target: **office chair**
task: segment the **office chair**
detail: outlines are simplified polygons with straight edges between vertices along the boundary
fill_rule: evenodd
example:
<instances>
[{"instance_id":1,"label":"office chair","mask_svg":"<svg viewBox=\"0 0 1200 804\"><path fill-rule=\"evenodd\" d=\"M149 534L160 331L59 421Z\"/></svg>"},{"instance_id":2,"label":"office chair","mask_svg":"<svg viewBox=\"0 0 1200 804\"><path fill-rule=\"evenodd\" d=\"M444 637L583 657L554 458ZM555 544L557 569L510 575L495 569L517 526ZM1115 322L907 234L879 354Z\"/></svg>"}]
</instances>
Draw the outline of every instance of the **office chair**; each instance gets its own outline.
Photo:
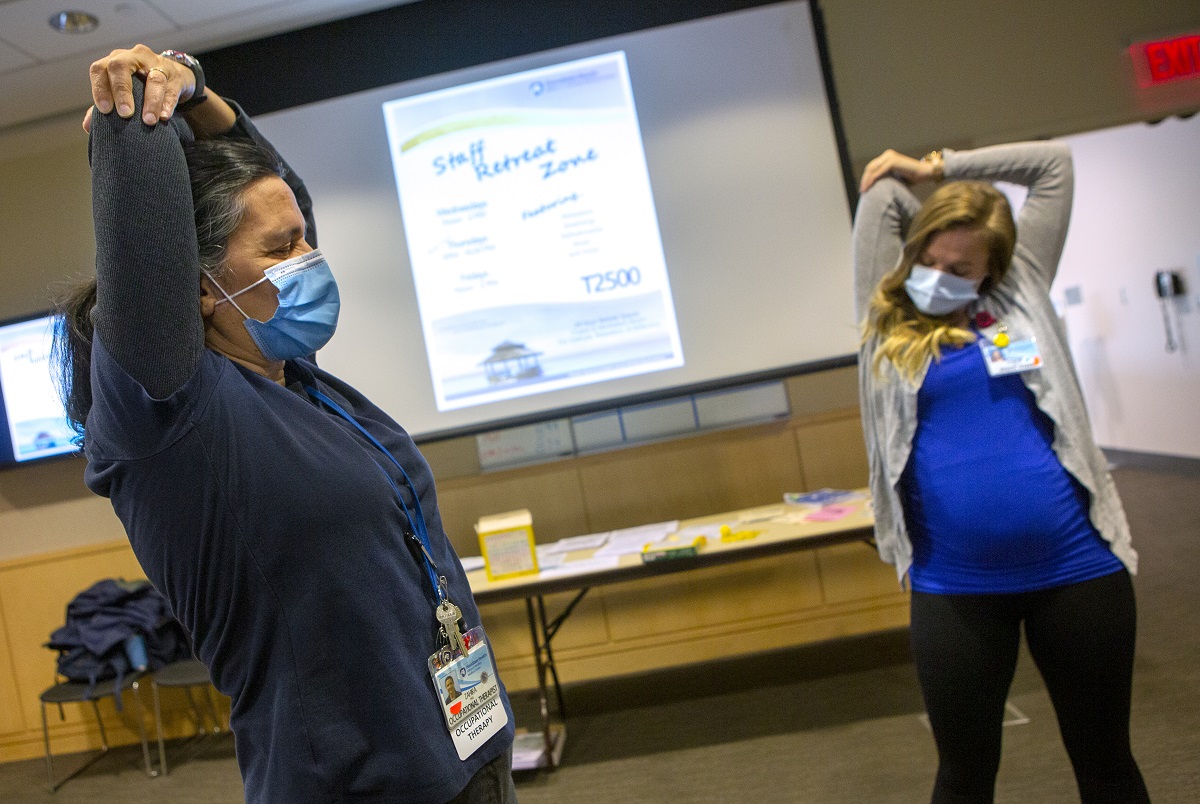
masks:
<instances>
[{"instance_id":1,"label":"office chair","mask_svg":"<svg viewBox=\"0 0 1200 804\"><path fill-rule=\"evenodd\" d=\"M152 769L139 687L141 674L137 672L132 672L124 676L119 685L111 681L103 681L96 684L67 681L58 682L41 693L40 698L48 784L50 792L54 792L66 782L92 765L105 755L109 749L105 730L98 706L98 700L107 697L116 698L127 690L132 690L136 711L136 718L147 776L154 777L159 774ZM80 703L91 702L99 728L101 740L101 748L81 765L56 782L54 777L52 756L46 711L47 704L58 704L61 718L65 720L64 703Z\"/></svg>"},{"instance_id":2,"label":"office chair","mask_svg":"<svg viewBox=\"0 0 1200 804\"><path fill-rule=\"evenodd\" d=\"M168 772L164 742L159 690L161 688L182 688L187 697L196 721L197 731L189 741L190 743L207 735L204 716L201 712L192 693L192 687L203 687L203 693L213 725L212 735L219 734L223 729L211 693L211 680L207 669L198 659L190 658L173 662L154 672L150 677L151 684L160 763L159 770L164 777Z\"/></svg>"}]
</instances>

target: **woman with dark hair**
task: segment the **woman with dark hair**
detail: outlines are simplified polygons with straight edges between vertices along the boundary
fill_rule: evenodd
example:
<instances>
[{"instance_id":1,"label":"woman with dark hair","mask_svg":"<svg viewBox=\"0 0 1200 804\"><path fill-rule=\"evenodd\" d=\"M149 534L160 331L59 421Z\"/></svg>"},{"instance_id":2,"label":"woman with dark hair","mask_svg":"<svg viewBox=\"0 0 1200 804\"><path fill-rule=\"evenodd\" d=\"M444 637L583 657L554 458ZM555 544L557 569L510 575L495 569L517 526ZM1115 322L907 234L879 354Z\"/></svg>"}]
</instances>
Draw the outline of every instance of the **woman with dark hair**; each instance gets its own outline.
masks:
<instances>
[{"instance_id":1,"label":"woman with dark hair","mask_svg":"<svg viewBox=\"0 0 1200 804\"><path fill-rule=\"evenodd\" d=\"M232 698L232 721L247 802L515 802L510 769L513 728L508 699L498 681L465 575L443 530L430 469L402 427L350 386L316 366L311 358L332 336L340 310L337 286L316 240L310 201L302 183L238 108L205 88L198 62L174 50L158 54L141 46L115 52L91 65L94 108L88 112L97 252L96 279L68 299L59 347L69 414L83 434L89 488L110 498L143 568L187 629L217 688ZM491 680L461 692L467 706L445 707L435 673L457 661Z\"/></svg>"},{"instance_id":2,"label":"woman with dark hair","mask_svg":"<svg viewBox=\"0 0 1200 804\"><path fill-rule=\"evenodd\" d=\"M867 164L854 226L857 310L864 324L858 371L879 552L912 587L911 634L913 654L939 757L933 802L991 802L1001 755L1001 725L1023 625L1027 643L1049 691L1083 803L1146 802L1149 797L1130 748L1129 724L1136 607L1130 575L1137 567L1127 522L1103 455L1095 446L1063 331L1049 297L1070 219L1073 179L1070 152L1053 143L1022 143L962 152L935 152L919 160L889 150ZM989 181L1024 184L1028 193L1015 225L1008 201ZM921 204L906 185L950 178Z\"/></svg>"}]
</instances>

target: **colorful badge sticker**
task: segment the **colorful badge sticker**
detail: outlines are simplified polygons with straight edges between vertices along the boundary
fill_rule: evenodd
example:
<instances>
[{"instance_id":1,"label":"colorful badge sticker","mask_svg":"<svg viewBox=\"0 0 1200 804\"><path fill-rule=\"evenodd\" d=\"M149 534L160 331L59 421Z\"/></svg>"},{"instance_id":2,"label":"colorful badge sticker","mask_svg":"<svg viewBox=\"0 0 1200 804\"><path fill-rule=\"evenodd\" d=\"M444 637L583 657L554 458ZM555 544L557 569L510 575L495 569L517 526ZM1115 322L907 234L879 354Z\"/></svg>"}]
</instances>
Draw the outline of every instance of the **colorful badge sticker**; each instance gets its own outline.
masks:
<instances>
[{"instance_id":1,"label":"colorful badge sticker","mask_svg":"<svg viewBox=\"0 0 1200 804\"><path fill-rule=\"evenodd\" d=\"M462 636L469 649L466 654L451 658L442 650L430 657L429 670L460 760L465 760L508 723L508 716L500 695L498 681L482 626L472 629Z\"/></svg>"}]
</instances>

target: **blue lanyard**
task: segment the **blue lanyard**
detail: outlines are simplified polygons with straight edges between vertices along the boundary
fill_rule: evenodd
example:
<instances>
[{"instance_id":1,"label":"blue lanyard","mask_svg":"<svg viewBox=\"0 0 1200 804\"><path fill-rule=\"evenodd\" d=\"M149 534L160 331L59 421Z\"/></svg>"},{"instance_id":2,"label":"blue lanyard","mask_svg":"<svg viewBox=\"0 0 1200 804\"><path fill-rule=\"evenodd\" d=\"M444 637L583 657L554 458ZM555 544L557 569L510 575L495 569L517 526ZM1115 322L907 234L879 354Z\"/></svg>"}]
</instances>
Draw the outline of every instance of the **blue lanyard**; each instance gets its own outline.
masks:
<instances>
[{"instance_id":1,"label":"blue lanyard","mask_svg":"<svg viewBox=\"0 0 1200 804\"><path fill-rule=\"evenodd\" d=\"M412 494L416 510L415 519L396 484L383 466L376 462L395 492L410 526L420 542L426 571L439 603L445 600L445 593L438 579L427 529L417 490L402 465L390 451L337 403L321 391L306 384L305 389L310 396L327 406L344 419L355 427L398 468Z\"/></svg>"}]
</instances>

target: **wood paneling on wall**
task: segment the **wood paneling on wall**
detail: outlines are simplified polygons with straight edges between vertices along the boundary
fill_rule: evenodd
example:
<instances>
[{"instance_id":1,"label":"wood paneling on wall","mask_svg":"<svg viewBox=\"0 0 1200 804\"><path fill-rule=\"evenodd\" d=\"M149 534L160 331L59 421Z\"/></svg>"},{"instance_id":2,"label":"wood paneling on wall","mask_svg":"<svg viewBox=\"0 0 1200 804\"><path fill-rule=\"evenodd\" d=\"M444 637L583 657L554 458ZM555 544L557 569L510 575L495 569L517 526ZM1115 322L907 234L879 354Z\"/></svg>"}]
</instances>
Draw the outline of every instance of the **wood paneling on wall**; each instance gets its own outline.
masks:
<instances>
[{"instance_id":1,"label":"wood paneling on wall","mask_svg":"<svg viewBox=\"0 0 1200 804\"><path fill-rule=\"evenodd\" d=\"M481 516L525 508L534 513L535 534L539 542L550 542L566 536L587 533L589 527L583 503L584 496L578 471L571 465L557 462L508 472L453 479L437 482L439 505L446 531L459 555L480 555L480 549L474 525ZM435 477L439 476L434 464Z\"/></svg>"},{"instance_id":2,"label":"wood paneling on wall","mask_svg":"<svg viewBox=\"0 0 1200 804\"><path fill-rule=\"evenodd\" d=\"M482 515L529 507L538 542L657 521L692 517L780 501L782 493L825 487L860 487L866 484L866 464L855 394L853 367L788 381L793 410L804 411L789 420L705 434L501 472L479 474L473 438L457 439L424 449L438 478L439 505L447 531L460 555L479 555L473 524ZM867 545L844 546L604 587L589 591L556 637L554 647L563 682L579 681L905 625L908 605L892 571ZM0 760L37 757L42 750L38 694L53 682L54 654L40 646L63 620L66 603L78 592L102 577L144 577L126 541L109 541L0 561ZM3 477L0 516L10 523L50 505L55 515L37 517L37 528L58 527L122 534L106 502L46 481L46 473L74 475L79 464L40 467ZM513 691L536 686L525 603L518 600L481 609L506 682ZM68 705L66 722L51 721L55 752L98 746L98 735L89 710ZM120 713L102 704L111 739L121 744L137 740L132 705ZM190 734L184 697L166 698L169 734ZM564 593L545 598L551 616L569 603L573 595Z\"/></svg>"},{"instance_id":3,"label":"wood paneling on wall","mask_svg":"<svg viewBox=\"0 0 1200 804\"><path fill-rule=\"evenodd\" d=\"M4 630L2 637L9 658L0 669L0 688L13 691L0 700L0 757L13 760L41 753L41 719L38 695L55 682L55 653L41 646L64 621L66 604L75 594L103 577L144 578L143 574L126 541L102 545L61 551L0 563L0 612ZM80 706L65 706L66 720L60 720L56 706L50 709L54 752L79 750L99 744L94 716ZM102 705L111 742L120 743L137 741L132 705L118 715L108 702Z\"/></svg>"},{"instance_id":4,"label":"wood paneling on wall","mask_svg":"<svg viewBox=\"0 0 1200 804\"><path fill-rule=\"evenodd\" d=\"M795 445L799 454L807 489L834 488L855 488L867 485L868 467L859 417L856 409L853 415L826 414L795 428Z\"/></svg>"},{"instance_id":5,"label":"wood paneling on wall","mask_svg":"<svg viewBox=\"0 0 1200 804\"><path fill-rule=\"evenodd\" d=\"M644 523L689 518L717 512L733 510L780 499L783 492L800 487L802 481L797 454L786 426L771 424L680 439L675 441L582 459L580 468L589 519L596 532Z\"/></svg>"}]
</instances>

